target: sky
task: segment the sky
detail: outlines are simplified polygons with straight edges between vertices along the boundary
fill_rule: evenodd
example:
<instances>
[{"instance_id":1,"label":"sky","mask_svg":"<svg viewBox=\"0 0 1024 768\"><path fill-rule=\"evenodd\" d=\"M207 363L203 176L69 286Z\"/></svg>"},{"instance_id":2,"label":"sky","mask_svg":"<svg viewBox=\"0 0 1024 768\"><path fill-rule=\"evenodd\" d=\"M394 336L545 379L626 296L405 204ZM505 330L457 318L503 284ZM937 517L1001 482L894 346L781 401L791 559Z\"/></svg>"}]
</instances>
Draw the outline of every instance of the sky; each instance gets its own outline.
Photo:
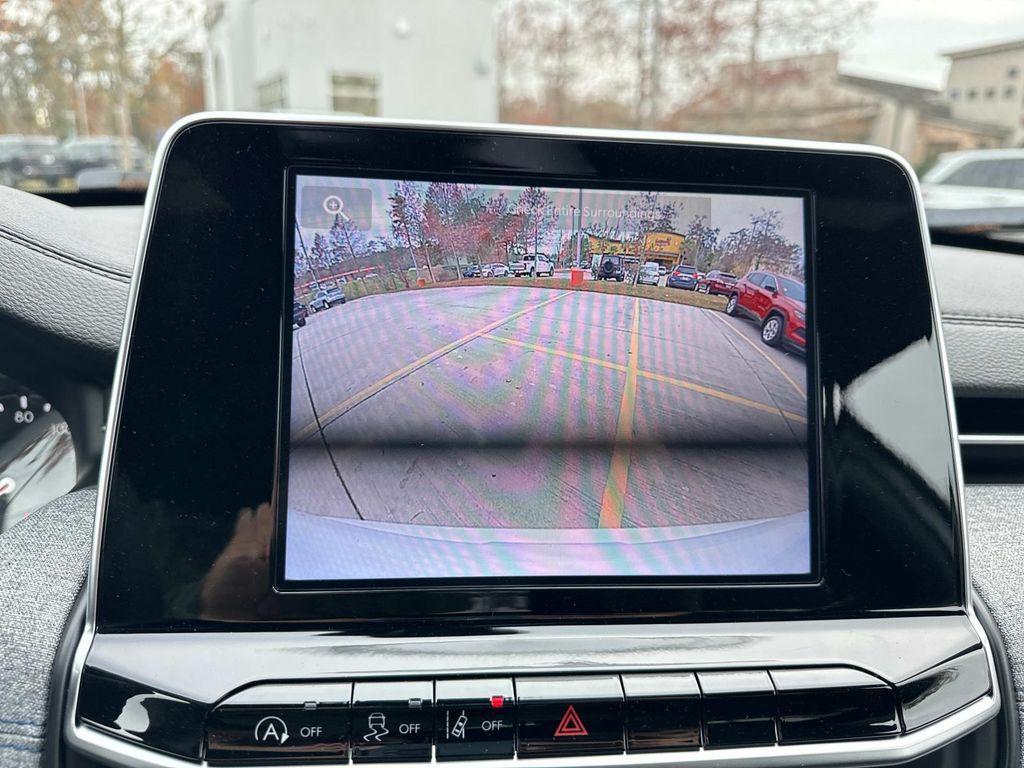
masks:
<instances>
[{"instance_id":1,"label":"sky","mask_svg":"<svg viewBox=\"0 0 1024 768\"><path fill-rule=\"evenodd\" d=\"M875 8L866 26L849 49L841 51L841 68L849 73L880 77L938 88L943 86L947 64L941 53L948 50L969 47L1024 37L1024 0L876 0Z\"/></svg>"}]
</instances>

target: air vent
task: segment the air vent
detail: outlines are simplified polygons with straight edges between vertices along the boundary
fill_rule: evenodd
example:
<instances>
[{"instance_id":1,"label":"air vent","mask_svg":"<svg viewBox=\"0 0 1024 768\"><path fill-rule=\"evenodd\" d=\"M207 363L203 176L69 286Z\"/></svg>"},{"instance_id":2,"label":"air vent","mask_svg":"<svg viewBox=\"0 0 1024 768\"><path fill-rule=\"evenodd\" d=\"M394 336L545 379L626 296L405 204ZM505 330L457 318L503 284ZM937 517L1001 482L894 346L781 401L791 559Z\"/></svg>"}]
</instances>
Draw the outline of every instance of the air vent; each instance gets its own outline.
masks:
<instances>
[{"instance_id":1,"label":"air vent","mask_svg":"<svg viewBox=\"0 0 1024 768\"><path fill-rule=\"evenodd\" d=\"M1024 483L1024 399L1006 398L956 397L955 401L962 459L967 483Z\"/></svg>"}]
</instances>

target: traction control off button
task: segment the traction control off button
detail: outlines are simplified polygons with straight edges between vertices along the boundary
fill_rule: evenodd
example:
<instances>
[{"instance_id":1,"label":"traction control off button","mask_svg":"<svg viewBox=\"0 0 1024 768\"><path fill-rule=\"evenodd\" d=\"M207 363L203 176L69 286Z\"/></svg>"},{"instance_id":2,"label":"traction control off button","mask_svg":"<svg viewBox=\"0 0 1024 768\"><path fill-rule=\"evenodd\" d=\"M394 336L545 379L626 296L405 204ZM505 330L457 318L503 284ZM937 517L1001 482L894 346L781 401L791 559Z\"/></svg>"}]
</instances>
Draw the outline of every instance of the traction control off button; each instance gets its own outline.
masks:
<instances>
[{"instance_id":1,"label":"traction control off button","mask_svg":"<svg viewBox=\"0 0 1024 768\"><path fill-rule=\"evenodd\" d=\"M353 696L352 727L352 754L354 762L417 761L430 761L432 754L433 716L433 683L429 681L411 681L407 682L376 682L355 684Z\"/></svg>"}]
</instances>

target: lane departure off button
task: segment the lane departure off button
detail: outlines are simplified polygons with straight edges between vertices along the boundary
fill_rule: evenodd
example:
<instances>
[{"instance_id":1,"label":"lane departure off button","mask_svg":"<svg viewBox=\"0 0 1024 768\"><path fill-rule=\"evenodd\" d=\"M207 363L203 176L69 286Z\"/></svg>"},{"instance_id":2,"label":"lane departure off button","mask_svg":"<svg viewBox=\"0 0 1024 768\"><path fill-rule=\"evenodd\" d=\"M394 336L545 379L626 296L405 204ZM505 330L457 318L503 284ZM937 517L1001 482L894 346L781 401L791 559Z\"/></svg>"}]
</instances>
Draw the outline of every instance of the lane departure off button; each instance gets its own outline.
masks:
<instances>
[{"instance_id":1,"label":"lane departure off button","mask_svg":"<svg viewBox=\"0 0 1024 768\"><path fill-rule=\"evenodd\" d=\"M436 755L438 760L513 758L515 749L515 702L512 680L508 678L436 681Z\"/></svg>"},{"instance_id":2,"label":"lane departure off button","mask_svg":"<svg viewBox=\"0 0 1024 768\"><path fill-rule=\"evenodd\" d=\"M563 755L617 754L624 752L623 727L623 695L619 676L581 676L577 677L516 678L517 714L519 726L519 756L523 758Z\"/></svg>"},{"instance_id":3,"label":"lane departure off button","mask_svg":"<svg viewBox=\"0 0 1024 768\"><path fill-rule=\"evenodd\" d=\"M352 684L313 684L309 685L264 685L245 690L225 701L212 712L208 718L206 759L211 762L281 758L302 758L329 757L343 762L347 759L350 722L349 706Z\"/></svg>"},{"instance_id":4,"label":"lane departure off button","mask_svg":"<svg viewBox=\"0 0 1024 768\"><path fill-rule=\"evenodd\" d=\"M432 756L432 740L434 719L433 702L433 683L429 681L389 682L356 683L354 687L352 715L352 758L356 762L430 761Z\"/></svg>"}]
</instances>

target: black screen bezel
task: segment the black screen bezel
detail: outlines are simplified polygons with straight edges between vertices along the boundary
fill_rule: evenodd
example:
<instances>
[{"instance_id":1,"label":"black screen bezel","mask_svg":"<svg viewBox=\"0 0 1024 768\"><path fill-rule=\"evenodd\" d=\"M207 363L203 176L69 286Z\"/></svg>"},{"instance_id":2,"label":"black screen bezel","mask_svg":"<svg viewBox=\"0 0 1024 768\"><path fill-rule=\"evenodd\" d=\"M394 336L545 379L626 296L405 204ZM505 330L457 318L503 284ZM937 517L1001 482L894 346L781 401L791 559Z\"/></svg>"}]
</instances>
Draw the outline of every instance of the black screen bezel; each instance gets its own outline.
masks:
<instances>
[{"instance_id":1,"label":"black screen bezel","mask_svg":"<svg viewBox=\"0 0 1024 768\"><path fill-rule=\"evenodd\" d=\"M820 582L822 557L820 480L818 399L815 386L814 289L813 194L810 190L689 184L655 184L641 190L624 180L585 187L594 190L651 191L686 194L752 195L802 200L803 213L804 279L808 289L804 386L807 393L808 436L806 449L808 457L807 487L809 530L810 570L805 573L697 576L677 575L655 576L586 576L569 573L543 577L490 577L291 580L285 578L288 470L291 369L293 328L288 318L293 299L297 177L302 176L449 182L573 188L573 179L508 172L467 174L415 173L392 168L371 172L363 168L352 170L339 163L325 166L291 166L286 169L286 244L281 346L280 413L277 440L276 534L272 551L276 590L292 592L358 592L393 589L401 587L440 589L495 586L511 584L541 587L548 584L615 587L632 585L665 586L750 584L755 585L812 585Z\"/></svg>"},{"instance_id":2,"label":"black screen bezel","mask_svg":"<svg viewBox=\"0 0 1024 768\"><path fill-rule=\"evenodd\" d=\"M940 404L917 397L921 391L947 391L918 203L912 175L898 161L870 150L819 146L756 146L655 135L588 135L485 127L399 126L378 123L202 116L181 127L166 141L153 186L119 387L114 391L110 450L101 484L98 571L94 573L96 623L100 631L387 627L389 632L425 622L502 626L522 622L675 621L822 618L907 613L963 613L965 590L959 487L948 394ZM569 178L588 187L615 178L636 189L687 179L702 187L717 186L811 190L814 199L812 248L821 255L813 265L817 414L820 420L821 578L816 584L587 585L557 580L545 585L421 587L407 582L393 589L297 593L275 589L271 553L274 528L262 527L263 512L276 506L275 492L280 365L267 364L282 351L282 258L290 216L285 169L342 167L369 175L389 167L409 173L526 175ZM846 401L850 388L898 358L911 368L890 393L903 409L903 419L886 421L886 411L869 402L851 412ZM923 429L936 438L925 448L907 439Z\"/></svg>"}]
</instances>

